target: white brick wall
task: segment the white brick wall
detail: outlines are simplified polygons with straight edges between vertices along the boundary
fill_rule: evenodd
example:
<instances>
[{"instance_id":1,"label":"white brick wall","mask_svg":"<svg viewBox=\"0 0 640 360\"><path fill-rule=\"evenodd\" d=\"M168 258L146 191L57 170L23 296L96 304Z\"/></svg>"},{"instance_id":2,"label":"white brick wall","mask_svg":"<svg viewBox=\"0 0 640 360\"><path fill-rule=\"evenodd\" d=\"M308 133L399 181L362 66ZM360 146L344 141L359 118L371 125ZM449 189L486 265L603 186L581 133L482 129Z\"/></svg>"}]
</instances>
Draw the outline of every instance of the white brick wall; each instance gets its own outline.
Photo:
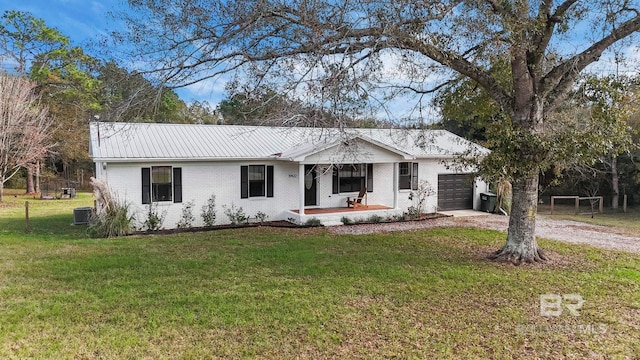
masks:
<instances>
[{"instance_id":1,"label":"white brick wall","mask_svg":"<svg viewBox=\"0 0 640 360\"><path fill-rule=\"evenodd\" d=\"M193 213L196 218L195 226L204 225L200 216L201 208L207 201L212 194L216 194L217 224L229 223L229 219L224 213L223 204L229 207L233 204L237 208L242 207L247 216L254 216L259 211L268 215L270 220L284 219L284 210L297 208L297 178L288 177L292 174L297 174L297 165L278 162L258 162L254 163L246 162L227 162L209 163L178 162L174 163L111 163L107 165L107 170L97 175L107 182L112 191L122 199L130 203L132 210L136 215L140 226L145 221L148 205L142 205L142 189L141 168L155 166L170 166L182 168L182 191L183 203L163 202L158 202L158 212L166 213L164 228L174 228L180 219L184 203L191 201L195 204ZM240 166L251 164L274 165L274 198L258 198L240 199Z\"/></svg>"},{"instance_id":2,"label":"white brick wall","mask_svg":"<svg viewBox=\"0 0 640 360\"><path fill-rule=\"evenodd\" d=\"M105 170L100 162L96 164L96 176L100 179L106 181L116 195L129 203L140 227L146 218L147 205L142 205L141 168L155 166L182 167L183 203L163 202L157 203L159 212L166 213L164 228L174 228L181 217L183 204L190 201L194 202L193 214L196 219L194 226L204 226L200 215L201 209L212 194L216 194L217 224L229 223L229 218L224 213L223 205L229 206L242 207L246 215L253 217L258 211L268 215L268 220L285 220L291 215L288 211L298 208L298 178L299 164L279 161L265 162L234 162L196 162L130 163L108 163ZM274 165L274 197L240 199L240 165ZM394 199L393 168L398 165L390 163L374 164L373 192L368 193L368 203L384 205L392 207ZM345 207L347 197L354 197L357 193L332 194L332 173L330 171L318 177L318 207ZM419 165L419 180L427 180L437 191L438 174L452 173L438 160L420 160ZM412 205L408 197L410 190L401 190L398 195L398 207L402 212ZM425 208L425 212L436 212L437 194L428 198ZM486 185L480 181L476 186L476 209L480 192L486 191Z\"/></svg>"}]
</instances>

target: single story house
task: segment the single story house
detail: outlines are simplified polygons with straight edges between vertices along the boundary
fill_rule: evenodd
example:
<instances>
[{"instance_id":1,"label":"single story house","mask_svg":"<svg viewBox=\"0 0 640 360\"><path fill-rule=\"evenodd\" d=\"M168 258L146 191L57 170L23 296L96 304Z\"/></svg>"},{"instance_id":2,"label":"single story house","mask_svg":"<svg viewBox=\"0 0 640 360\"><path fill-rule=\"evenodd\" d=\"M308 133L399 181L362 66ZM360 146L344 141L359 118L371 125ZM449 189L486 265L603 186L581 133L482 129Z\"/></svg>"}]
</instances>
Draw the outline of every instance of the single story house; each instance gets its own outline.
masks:
<instances>
[{"instance_id":1,"label":"single story house","mask_svg":"<svg viewBox=\"0 0 640 360\"><path fill-rule=\"evenodd\" d=\"M95 164L96 178L106 182L112 194L128 202L139 223L143 224L149 204L155 204L165 215L164 228L174 228L180 219L184 203L193 203L194 226L204 225L199 211L211 196L215 194L218 224L230 223L222 208L241 208L248 217L265 216L270 220L286 220L302 223L314 218L327 225L341 224L341 218L366 219L372 215L383 216L398 215L417 205L415 196L409 196L421 186L430 186L432 190L423 203L423 212L432 212L457 209L478 209L480 205L479 194L488 190L483 180L471 176L472 168L452 165L460 154L470 152L482 157L488 150L444 130L295 128L254 126L93 122L90 126L90 154ZM347 201L359 195L366 188L365 206L349 207Z\"/></svg>"}]
</instances>

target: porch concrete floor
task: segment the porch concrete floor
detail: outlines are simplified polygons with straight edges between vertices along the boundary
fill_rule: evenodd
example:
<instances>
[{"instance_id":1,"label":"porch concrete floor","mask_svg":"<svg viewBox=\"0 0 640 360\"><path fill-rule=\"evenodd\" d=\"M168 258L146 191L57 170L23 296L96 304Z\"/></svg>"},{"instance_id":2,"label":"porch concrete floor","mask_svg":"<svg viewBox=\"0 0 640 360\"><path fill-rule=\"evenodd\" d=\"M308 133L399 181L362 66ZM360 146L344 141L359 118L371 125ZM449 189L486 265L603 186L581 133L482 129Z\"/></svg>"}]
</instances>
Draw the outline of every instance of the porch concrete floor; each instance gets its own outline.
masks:
<instances>
[{"instance_id":1,"label":"porch concrete floor","mask_svg":"<svg viewBox=\"0 0 640 360\"><path fill-rule=\"evenodd\" d=\"M382 205L366 205L368 206L363 206L356 208L339 207L333 208L310 208L304 210L305 215L314 215L336 213L343 213L363 211L376 210L386 210L394 208ZM299 213L299 210L291 210L292 212Z\"/></svg>"}]
</instances>

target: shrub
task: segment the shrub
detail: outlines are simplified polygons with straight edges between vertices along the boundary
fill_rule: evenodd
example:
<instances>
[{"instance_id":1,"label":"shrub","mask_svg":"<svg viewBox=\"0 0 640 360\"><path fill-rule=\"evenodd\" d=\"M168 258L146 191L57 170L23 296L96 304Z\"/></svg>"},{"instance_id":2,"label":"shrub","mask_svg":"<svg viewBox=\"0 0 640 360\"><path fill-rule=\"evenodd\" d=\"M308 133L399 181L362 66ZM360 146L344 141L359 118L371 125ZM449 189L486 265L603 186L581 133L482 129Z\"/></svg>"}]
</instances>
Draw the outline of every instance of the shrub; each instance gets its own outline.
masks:
<instances>
[{"instance_id":1,"label":"shrub","mask_svg":"<svg viewBox=\"0 0 640 360\"><path fill-rule=\"evenodd\" d=\"M216 197L213 193L209 199L208 199L206 204L202 206L201 211L201 216L204 222L205 226L210 227L214 226L216 219Z\"/></svg>"},{"instance_id":2,"label":"shrub","mask_svg":"<svg viewBox=\"0 0 640 360\"><path fill-rule=\"evenodd\" d=\"M235 225L236 224L246 223L248 219L242 207L236 208L234 204L232 203L230 207L223 205L224 212L227 217L228 217L230 222Z\"/></svg>"},{"instance_id":3,"label":"shrub","mask_svg":"<svg viewBox=\"0 0 640 360\"><path fill-rule=\"evenodd\" d=\"M314 217L309 219L305 222L305 225L310 226L321 226L322 224L320 220Z\"/></svg>"},{"instance_id":4,"label":"shrub","mask_svg":"<svg viewBox=\"0 0 640 360\"><path fill-rule=\"evenodd\" d=\"M181 218L177 224L177 229L184 229L192 227L195 220L195 216L193 214L193 208L195 205L193 201L183 203Z\"/></svg>"},{"instance_id":5,"label":"shrub","mask_svg":"<svg viewBox=\"0 0 640 360\"><path fill-rule=\"evenodd\" d=\"M405 221L406 219L406 214L404 213L402 214L394 214L390 215L387 217L387 221L394 222L398 222Z\"/></svg>"},{"instance_id":6,"label":"shrub","mask_svg":"<svg viewBox=\"0 0 640 360\"><path fill-rule=\"evenodd\" d=\"M407 211L404 215L404 217L411 219L417 219L421 217L422 212L419 207L411 206L407 209Z\"/></svg>"},{"instance_id":7,"label":"shrub","mask_svg":"<svg viewBox=\"0 0 640 360\"><path fill-rule=\"evenodd\" d=\"M87 231L90 237L111 237L127 235L133 231L133 225L134 217L129 214L129 204L112 196L108 189L107 184L94 178L91 178L91 184L94 190L97 204L99 208L98 211L90 216L90 222Z\"/></svg>"},{"instance_id":8,"label":"shrub","mask_svg":"<svg viewBox=\"0 0 640 360\"><path fill-rule=\"evenodd\" d=\"M92 214L90 217L90 223L87 230L89 235L92 237L110 237L123 236L129 234L133 231L133 225L134 217L129 215L129 204L124 202L120 203L116 201L108 212L101 212L98 214Z\"/></svg>"},{"instance_id":9,"label":"shrub","mask_svg":"<svg viewBox=\"0 0 640 360\"><path fill-rule=\"evenodd\" d=\"M368 222L373 223L379 223L384 219L381 216L377 215L373 214L375 215L371 215L368 219Z\"/></svg>"},{"instance_id":10,"label":"shrub","mask_svg":"<svg viewBox=\"0 0 640 360\"><path fill-rule=\"evenodd\" d=\"M497 194L497 208L492 210L498 213L500 212L499 209L504 210L509 215L511 211L512 195L512 185L505 179L503 178L498 181L496 192Z\"/></svg>"},{"instance_id":11,"label":"shrub","mask_svg":"<svg viewBox=\"0 0 640 360\"><path fill-rule=\"evenodd\" d=\"M148 204L146 218L143 224L143 229L149 231L158 231L162 228L166 214L166 209L162 214L158 213L157 204Z\"/></svg>"},{"instance_id":12,"label":"shrub","mask_svg":"<svg viewBox=\"0 0 640 360\"><path fill-rule=\"evenodd\" d=\"M268 217L269 216L262 212L257 212L255 216L257 222L261 223L265 222L268 218Z\"/></svg>"},{"instance_id":13,"label":"shrub","mask_svg":"<svg viewBox=\"0 0 640 360\"><path fill-rule=\"evenodd\" d=\"M410 192L408 197L413 203L413 205L409 207L406 213L406 216L411 219L419 219L423 213L427 198L435 194L435 191L428 181L424 180L419 183L417 189Z\"/></svg>"},{"instance_id":14,"label":"shrub","mask_svg":"<svg viewBox=\"0 0 640 360\"><path fill-rule=\"evenodd\" d=\"M348 225L353 224L353 221L349 218L345 216L344 215L341 219L341 221L344 225Z\"/></svg>"}]
</instances>

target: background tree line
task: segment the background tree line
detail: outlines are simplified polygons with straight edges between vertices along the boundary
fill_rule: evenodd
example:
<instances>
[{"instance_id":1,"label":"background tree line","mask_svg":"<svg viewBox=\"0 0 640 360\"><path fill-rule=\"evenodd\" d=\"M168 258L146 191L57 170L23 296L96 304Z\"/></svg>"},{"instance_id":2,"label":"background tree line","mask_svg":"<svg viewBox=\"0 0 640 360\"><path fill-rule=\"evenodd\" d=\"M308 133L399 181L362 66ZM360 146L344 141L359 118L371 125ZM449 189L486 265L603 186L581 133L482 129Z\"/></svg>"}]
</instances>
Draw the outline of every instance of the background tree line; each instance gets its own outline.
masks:
<instances>
[{"instance_id":1,"label":"background tree line","mask_svg":"<svg viewBox=\"0 0 640 360\"><path fill-rule=\"evenodd\" d=\"M155 85L139 72L124 69L113 60L102 60L89 55L79 46L71 46L69 38L54 28L48 27L44 21L25 12L5 11L0 21L0 59L9 73L30 79L35 84L34 91L40 99L40 106L47 108L52 124L47 130L51 146L48 152L24 165L20 171L4 180L12 187L24 186L27 193L41 193L41 177L47 182L57 179L63 183L67 180L77 181L82 173L87 181L93 170L93 165L88 155L88 123L95 120L106 121L230 124L278 126L334 126L339 123L348 123L352 126L378 126L384 123L372 120L356 121L343 115L338 123L335 115L276 92L268 87L257 89L243 89L235 83L228 86L228 97L215 108L206 102L194 101L188 104L178 96L174 90L161 85Z\"/></svg>"}]
</instances>

